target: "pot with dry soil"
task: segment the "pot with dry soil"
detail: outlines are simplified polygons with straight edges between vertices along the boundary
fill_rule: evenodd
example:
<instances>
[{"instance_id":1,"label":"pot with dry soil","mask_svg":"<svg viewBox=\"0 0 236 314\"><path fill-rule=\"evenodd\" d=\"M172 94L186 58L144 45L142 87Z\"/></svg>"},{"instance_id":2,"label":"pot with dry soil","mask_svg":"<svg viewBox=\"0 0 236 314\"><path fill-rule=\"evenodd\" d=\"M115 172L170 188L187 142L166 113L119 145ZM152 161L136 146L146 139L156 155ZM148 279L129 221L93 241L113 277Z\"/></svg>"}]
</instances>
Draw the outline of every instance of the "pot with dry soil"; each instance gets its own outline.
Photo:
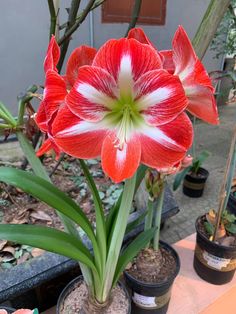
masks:
<instances>
[{"instance_id":1,"label":"pot with dry soil","mask_svg":"<svg viewBox=\"0 0 236 314\"><path fill-rule=\"evenodd\" d=\"M132 314L143 314L147 313L163 314L167 312L168 307L171 295L171 291L172 285L180 269L180 260L175 250L169 244L160 241L160 248L157 252L151 248L147 248L141 251L130 268L126 270L124 274L126 282L132 293Z\"/></svg>"},{"instance_id":2,"label":"pot with dry soil","mask_svg":"<svg viewBox=\"0 0 236 314\"><path fill-rule=\"evenodd\" d=\"M127 290L121 282L118 282L118 284L112 291L110 300L105 304L102 305L90 299L87 288L82 276L79 276L72 281L65 287L60 296L58 300L56 311L57 314L70 314L74 313L85 314L130 314L131 310L130 299Z\"/></svg>"},{"instance_id":3,"label":"pot with dry soil","mask_svg":"<svg viewBox=\"0 0 236 314\"><path fill-rule=\"evenodd\" d=\"M206 228L209 223L205 214L197 219L195 226L197 233L196 244L194 256L194 268L197 273L200 277L208 282L216 285L220 285L225 284L231 281L234 275L236 267L236 236L233 234L229 235L225 234L216 241L218 242L213 242L211 237L207 231ZM221 228L220 232L225 232L221 230L223 227L221 224Z\"/></svg>"},{"instance_id":4,"label":"pot with dry soil","mask_svg":"<svg viewBox=\"0 0 236 314\"><path fill-rule=\"evenodd\" d=\"M201 197L203 193L205 185L205 183L209 175L209 172L205 169L200 167L197 172L198 173L193 172L189 172L185 177L183 183L183 193L188 196L194 198Z\"/></svg>"}]
</instances>

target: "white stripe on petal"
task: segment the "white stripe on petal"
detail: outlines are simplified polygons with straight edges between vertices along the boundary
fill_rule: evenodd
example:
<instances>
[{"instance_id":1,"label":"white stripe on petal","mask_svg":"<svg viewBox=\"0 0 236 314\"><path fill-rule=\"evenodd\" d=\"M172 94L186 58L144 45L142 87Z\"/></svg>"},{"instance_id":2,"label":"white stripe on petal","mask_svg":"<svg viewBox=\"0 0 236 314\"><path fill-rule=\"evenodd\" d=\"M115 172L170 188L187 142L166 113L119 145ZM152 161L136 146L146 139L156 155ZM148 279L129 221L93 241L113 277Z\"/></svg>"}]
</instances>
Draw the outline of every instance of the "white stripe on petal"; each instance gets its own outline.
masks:
<instances>
[{"instance_id":1,"label":"white stripe on petal","mask_svg":"<svg viewBox=\"0 0 236 314\"><path fill-rule=\"evenodd\" d=\"M171 95L173 93L171 88L163 87L161 87L154 91L139 98L136 102L137 107L139 110L143 110L147 109L152 106L157 105L162 102L169 98Z\"/></svg>"},{"instance_id":2,"label":"white stripe on petal","mask_svg":"<svg viewBox=\"0 0 236 314\"><path fill-rule=\"evenodd\" d=\"M183 147L184 146L178 144L178 143L168 136L161 130L156 127L151 127L146 125L146 126L141 129L143 130L140 130L140 133L152 139L167 148L183 151L187 150Z\"/></svg>"},{"instance_id":3,"label":"white stripe on petal","mask_svg":"<svg viewBox=\"0 0 236 314\"><path fill-rule=\"evenodd\" d=\"M120 90L120 94L123 95L132 95L133 87L133 83L132 64L130 55L124 55L121 59L120 67L118 77L118 85Z\"/></svg>"},{"instance_id":4,"label":"white stripe on petal","mask_svg":"<svg viewBox=\"0 0 236 314\"><path fill-rule=\"evenodd\" d=\"M80 83L76 88L77 92L79 93L90 102L97 104L103 105L105 107L110 108L114 107L112 105L114 100L113 99L102 92L98 90L91 85L86 83Z\"/></svg>"},{"instance_id":5,"label":"white stripe on petal","mask_svg":"<svg viewBox=\"0 0 236 314\"><path fill-rule=\"evenodd\" d=\"M104 129L105 128L98 123L93 123L84 121L77 124L72 125L72 126L61 131L56 134L56 137L64 137L77 135L82 134L88 132Z\"/></svg>"}]
</instances>

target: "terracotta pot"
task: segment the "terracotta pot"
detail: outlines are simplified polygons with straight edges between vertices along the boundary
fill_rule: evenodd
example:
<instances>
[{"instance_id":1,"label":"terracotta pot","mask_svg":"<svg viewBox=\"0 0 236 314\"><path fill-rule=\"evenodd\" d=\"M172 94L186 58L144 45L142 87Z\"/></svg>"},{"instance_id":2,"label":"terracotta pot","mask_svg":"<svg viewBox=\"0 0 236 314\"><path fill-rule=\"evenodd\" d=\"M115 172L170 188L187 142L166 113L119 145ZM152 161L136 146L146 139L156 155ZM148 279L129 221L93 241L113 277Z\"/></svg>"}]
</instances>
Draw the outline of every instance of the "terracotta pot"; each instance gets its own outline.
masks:
<instances>
[{"instance_id":1,"label":"terracotta pot","mask_svg":"<svg viewBox=\"0 0 236 314\"><path fill-rule=\"evenodd\" d=\"M183 184L183 193L188 196L194 198L201 197L203 193L205 185L205 183L209 175L209 173L206 169L202 168L199 168L198 175L197 177L195 174L190 173L185 176Z\"/></svg>"},{"instance_id":2,"label":"terracotta pot","mask_svg":"<svg viewBox=\"0 0 236 314\"><path fill-rule=\"evenodd\" d=\"M77 277L73 280L64 288L59 297L56 308L56 314L61 314L61 308L67 296L77 287L83 282L83 277L82 275L78 277ZM127 311L123 313L125 314L130 314L131 312L130 296L129 295L124 285L120 282L118 282L118 284L123 290L129 302L128 304ZM102 314L103 313L102 311L98 314Z\"/></svg>"},{"instance_id":3,"label":"terracotta pot","mask_svg":"<svg viewBox=\"0 0 236 314\"><path fill-rule=\"evenodd\" d=\"M143 282L133 277L132 275L125 271L124 275L126 282L132 293L132 307L131 314L163 314L167 313L169 303L171 295L171 289L174 281L180 269L180 261L177 253L171 246L164 242L160 241L161 246L170 252L175 259L176 263L176 269L172 276L166 281L159 283L149 283Z\"/></svg>"},{"instance_id":4,"label":"terracotta pot","mask_svg":"<svg viewBox=\"0 0 236 314\"><path fill-rule=\"evenodd\" d=\"M224 246L211 241L203 234L201 232L199 227L201 222L205 215L198 217L195 225L197 233L195 250L194 255L194 268L197 274L203 279L208 282L216 285L220 285L225 284L231 281L234 275L236 268L236 246L232 247Z\"/></svg>"}]
</instances>

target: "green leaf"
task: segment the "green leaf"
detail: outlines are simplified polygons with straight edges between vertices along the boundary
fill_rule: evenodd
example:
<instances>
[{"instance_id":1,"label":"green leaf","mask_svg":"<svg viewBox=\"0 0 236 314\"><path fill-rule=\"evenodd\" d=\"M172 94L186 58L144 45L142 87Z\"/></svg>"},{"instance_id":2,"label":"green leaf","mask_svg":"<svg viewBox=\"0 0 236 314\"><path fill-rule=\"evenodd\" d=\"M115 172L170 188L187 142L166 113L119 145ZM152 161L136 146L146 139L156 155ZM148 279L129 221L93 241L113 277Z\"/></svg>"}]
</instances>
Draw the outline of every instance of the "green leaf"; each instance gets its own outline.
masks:
<instances>
[{"instance_id":1,"label":"green leaf","mask_svg":"<svg viewBox=\"0 0 236 314\"><path fill-rule=\"evenodd\" d=\"M0 117L2 118L11 125L14 126L18 125L17 124L16 120L14 118L10 112L8 110L5 105L1 102L0 103Z\"/></svg>"},{"instance_id":2,"label":"green leaf","mask_svg":"<svg viewBox=\"0 0 236 314\"><path fill-rule=\"evenodd\" d=\"M29 141L24 134L20 131L19 130L16 134L20 144L22 150L27 158L29 162L32 167L35 174L36 175L48 181L50 181L50 179L47 172L41 162L39 158L35 155L35 151L33 147L30 143Z\"/></svg>"},{"instance_id":3,"label":"green leaf","mask_svg":"<svg viewBox=\"0 0 236 314\"><path fill-rule=\"evenodd\" d=\"M126 230L126 234L128 234L130 232L138 225L142 222L143 222L144 218L145 218L149 211L150 210L145 210L140 216L133 221L127 224Z\"/></svg>"},{"instance_id":4,"label":"green leaf","mask_svg":"<svg viewBox=\"0 0 236 314\"><path fill-rule=\"evenodd\" d=\"M68 196L57 188L52 184L45 180L25 171L20 170L12 168L4 167L0 167L0 181L4 182L17 187L37 198L52 207L56 209L70 219L80 225L80 226L85 232L93 243L94 251L97 245L93 229L89 221L86 216L78 205Z\"/></svg>"},{"instance_id":5,"label":"green leaf","mask_svg":"<svg viewBox=\"0 0 236 314\"><path fill-rule=\"evenodd\" d=\"M176 174L175 179L174 177L173 190L176 191L178 189L181 183L184 179L184 178L186 175L190 170L192 166L190 166L186 168L180 172Z\"/></svg>"},{"instance_id":6,"label":"green leaf","mask_svg":"<svg viewBox=\"0 0 236 314\"><path fill-rule=\"evenodd\" d=\"M205 151L203 151L197 156L193 162L193 163L198 162L198 167L201 167L203 163L211 154L209 151L203 150Z\"/></svg>"},{"instance_id":7,"label":"green leaf","mask_svg":"<svg viewBox=\"0 0 236 314\"><path fill-rule=\"evenodd\" d=\"M111 228L113 222L116 218L117 213L118 213L122 198L123 192L122 192L119 197L116 203L116 204L113 205L109 212L109 213L106 218L106 226L107 235L108 240L110 238ZM137 172L136 177L136 181L134 194L134 196L137 191L145 175L146 170L148 167L144 165L140 165Z\"/></svg>"},{"instance_id":8,"label":"green leaf","mask_svg":"<svg viewBox=\"0 0 236 314\"><path fill-rule=\"evenodd\" d=\"M4 239L15 242L20 244L24 244L39 248L71 258L79 261L85 264L89 267L94 271L96 271L96 269L93 262L93 258L88 250L81 241L74 237L66 233L52 228L32 225L0 224L0 239Z\"/></svg>"},{"instance_id":9,"label":"green leaf","mask_svg":"<svg viewBox=\"0 0 236 314\"><path fill-rule=\"evenodd\" d=\"M33 314L39 314L39 313L38 309L34 309L33 312Z\"/></svg>"},{"instance_id":10,"label":"green leaf","mask_svg":"<svg viewBox=\"0 0 236 314\"><path fill-rule=\"evenodd\" d=\"M236 224L230 223L231 224L227 224L225 227L227 231L233 234L236 234Z\"/></svg>"},{"instance_id":11,"label":"green leaf","mask_svg":"<svg viewBox=\"0 0 236 314\"><path fill-rule=\"evenodd\" d=\"M95 207L96 221L96 236L97 242L99 246L100 252L100 254L102 258L102 264L104 269L105 265L106 257L107 253L107 249L106 234L105 220L102 203L96 186L94 181L90 173L86 164L83 160L79 159L80 164L83 170L83 171L88 183L88 185L92 193Z\"/></svg>"},{"instance_id":12,"label":"green leaf","mask_svg":"<svg viewBox=\"0 0 236 314\"><path fill-rule=\"evenodd\" d=\"M113 286L116 284L121 274L129 262L139 253L141 249L145 247L149 241L153 238L156 228L152 228L148 230L139 234L129 245L123 252L119 257L115 273L113 281Z\"/></svg>"},{"instance_id":13,"label":"green leaf","mask_svg":"<svg viewBox=\"0 0 236 314\"><path fill-rule=\"evenodd\" d=\"M204 222L204 226L206 231L210 236L214 234L214 227L211 223L207 222Z\"/></svg>"}]
</instances>

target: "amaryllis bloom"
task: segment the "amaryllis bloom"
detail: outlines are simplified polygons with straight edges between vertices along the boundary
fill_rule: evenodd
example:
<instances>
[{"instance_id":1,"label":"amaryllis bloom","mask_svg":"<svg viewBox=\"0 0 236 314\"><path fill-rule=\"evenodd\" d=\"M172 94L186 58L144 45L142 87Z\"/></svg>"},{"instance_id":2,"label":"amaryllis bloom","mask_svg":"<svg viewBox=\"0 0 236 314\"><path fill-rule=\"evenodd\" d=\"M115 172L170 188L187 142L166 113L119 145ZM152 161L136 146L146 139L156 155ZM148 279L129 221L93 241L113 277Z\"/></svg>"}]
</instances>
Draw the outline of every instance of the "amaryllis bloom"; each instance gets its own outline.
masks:
<instances>
[{"instance_id":1,"label":"amaryllis bloom","mask_svg":"<svg viewBox=\"0 0 236 314\"><path fill-rule=\"evenodd\" d=\"M110 40L99 49L91 66L84 66L79 69L77 79L66 98L64 106L60 108L52 124L52 135L57 145L65 152L73 156L84 159L93 158L100 156L103 170L113 181L118 182L133 176L140 163L156 168L163 168L170 167L183 159L192 142L192 124L184 111L187 105L187 100L181 83L178 77L170 74L162 68L162 61L159 55L153 47L141 43L134 39L123 39L117 40Z\"/></svg>"},{"instance_id":2,"label":"amaryllis bloom","mask_svg":"<svg viewBox=\"0 0 236 314\"><path fill-rule=\"evenodd\" d=\"M191 165L192 165L193 157L190 155L186 155L183 159L171 167L167 168L163 168L161 169L157 168L157 171L162 174L165 175L172 175L182 171L183 170Z\"/></svg>"},{"instance_id":3,"label":"amaryllis bloom","mask_svg":"<svg viewBox=\"0 0 236 314\"><path fill-rule=\"evenodd\" d=\"M174 36L172 44L172 50L159 51L159 53L163 59L163 68L167 70L170 73L179 76L188 99L188 103L187 110L192 114L200 119L212 124L218 124L219 121L215 99L213 94L214 90L210 79L203 65L196 55L192 46L191 42L182 26L179 26ZM144 33L142 29L136 28L129 32L128 38L134 38L145 44L152 45L150 41Z\"/></svg>"},{"instance_id":4,"label":"amaryllis bloom","mask_svg":"<svg viewBox=\"0 0 236 314\"><path fill-rule=\"evenodd\" d=\"M78 70L81 66L91 64L96 53L96 49L86 46L77 47L71 54L66 65L66 72L65 76L60 76L58 73L57 66L60 56L60 49L56 41L54 36L52 36L47 51L44 63L44 69L46 76L44 92L42 101L40 104L35 120L42 132L46 133L46 139L37 153L38 157L50 150L53 149L58 157L61 151L54 141L51 135L51 124L59 108L64 102L65 97L73 85L77 78Z\"/></svg>"}]
</instances>

